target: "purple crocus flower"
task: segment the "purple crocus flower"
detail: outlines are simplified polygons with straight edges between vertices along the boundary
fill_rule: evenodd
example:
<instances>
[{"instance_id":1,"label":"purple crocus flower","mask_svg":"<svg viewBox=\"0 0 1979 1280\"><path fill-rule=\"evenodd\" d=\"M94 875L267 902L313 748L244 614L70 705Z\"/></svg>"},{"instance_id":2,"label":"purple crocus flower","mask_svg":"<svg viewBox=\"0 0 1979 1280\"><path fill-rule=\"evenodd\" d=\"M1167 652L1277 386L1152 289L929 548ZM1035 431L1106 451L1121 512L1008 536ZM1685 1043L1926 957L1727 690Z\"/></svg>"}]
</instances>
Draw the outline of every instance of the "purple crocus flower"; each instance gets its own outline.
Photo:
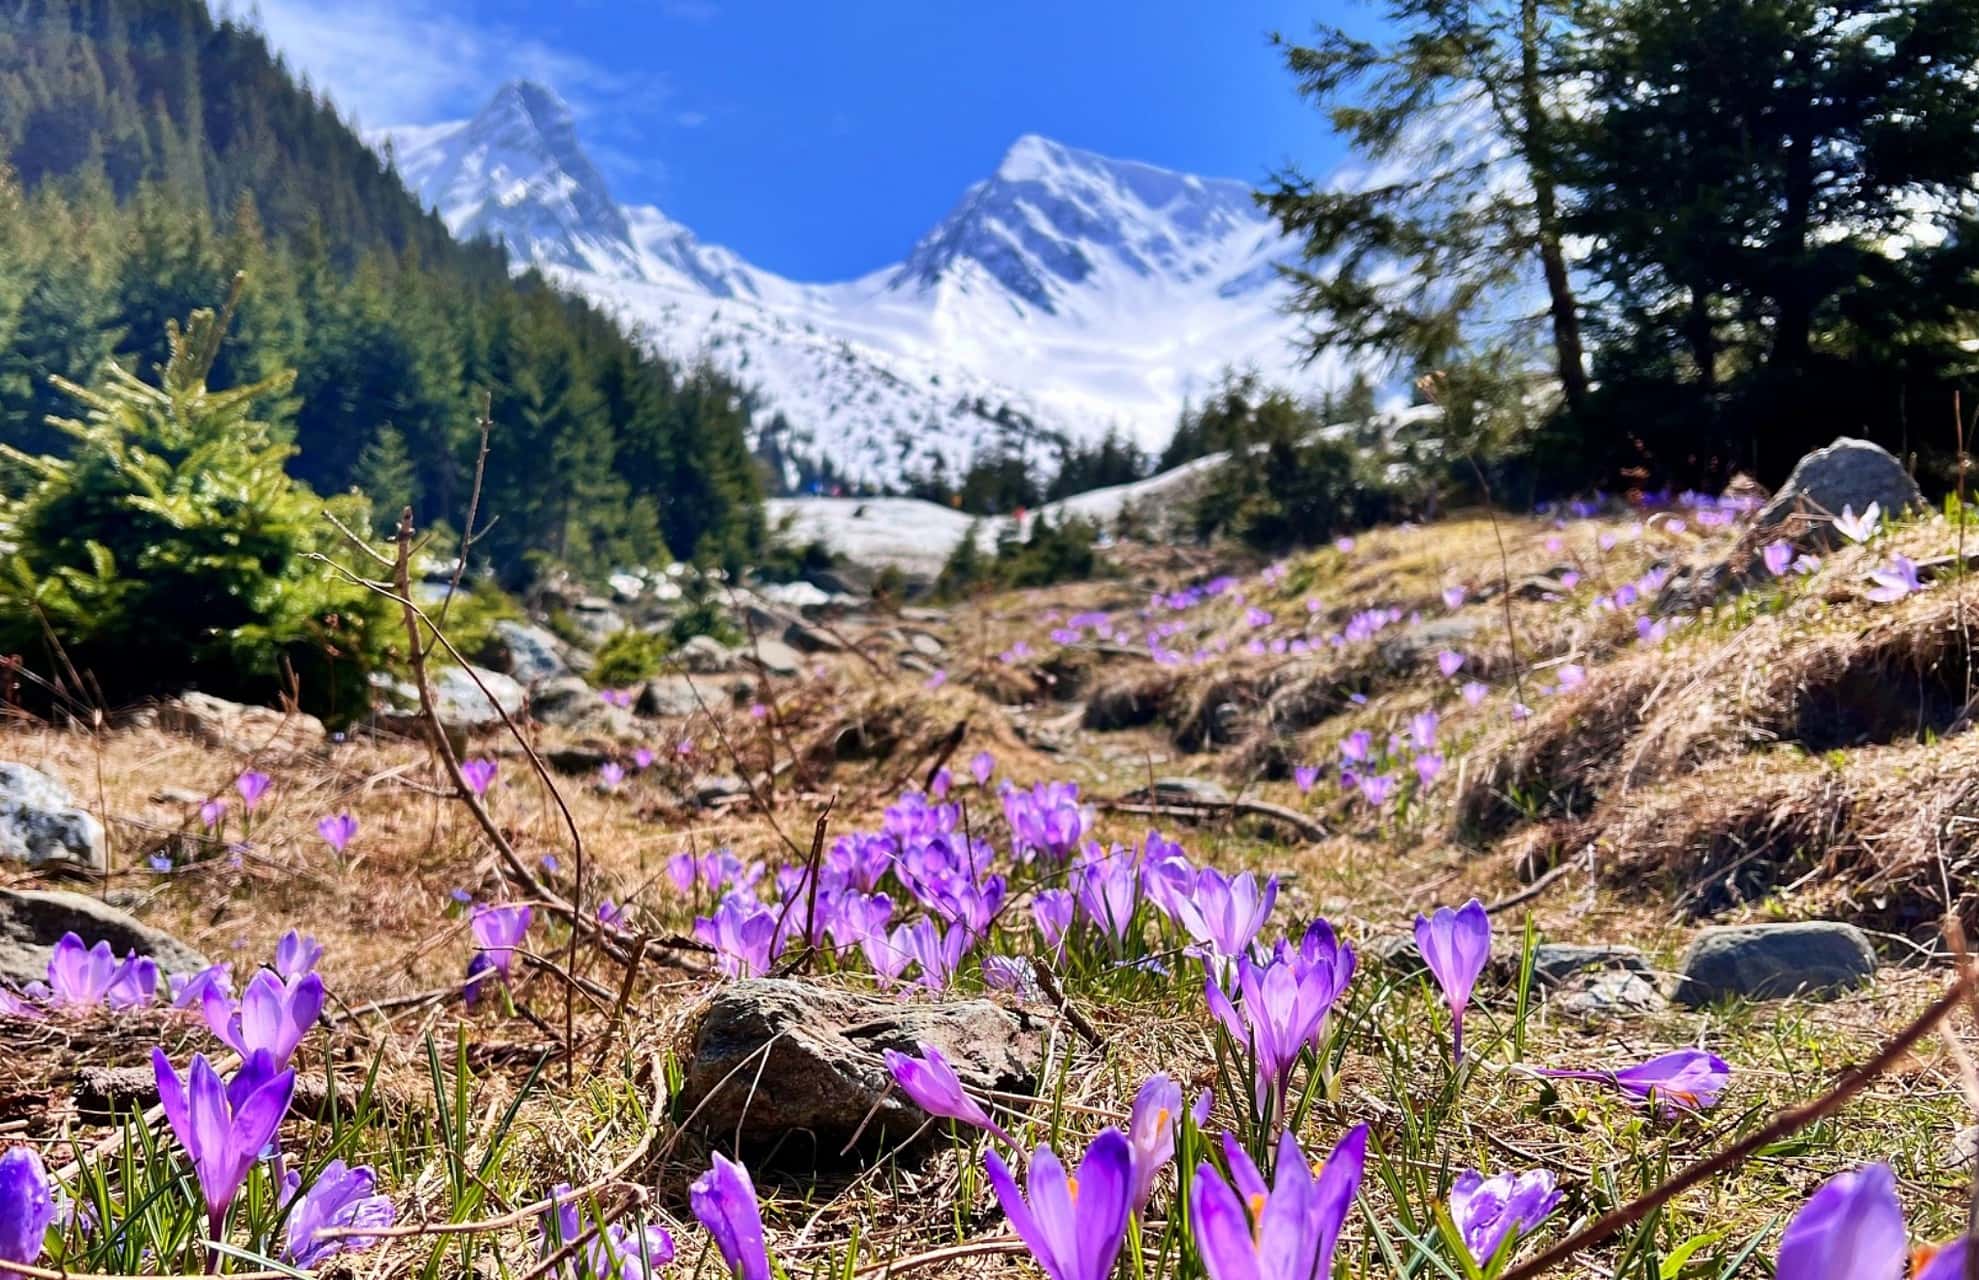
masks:
<instances>
[{"instance_id":1,"label":"purple crocus flower","mask_svg":"<svg viewBox=\"0 0 1979 1280\"><path fill-rule=\"evenodd\" d=\"M636 769L643 771L651 767L657 756L651 748L640 747L633 752L633 762Z\"/></svg>"},{"instance_id":2,"label":"purple crocus flower","mask_svg":"<svg viewBox=\"0 0 1979 1280\"><path fill-rule=\"evenodd\" d=\"M206 801L200 807L199 814L203 825L210 829L217 827L223 820L228 808L226 801L217 797Z\"/></svg>"},{"instance_id":3,"label":"purple crocus flower","mask_svg":"<svg viewBox=\"0 0 1979 1280\"><path fill-rule=\"evenodd\" d=\"M179 1077L162 1048L153 1049L152 1061L161 1105L173 1131L190 1156L207 1208L210 1237L220 1239L227 1211L255 1161L274 1138L291 1101L295 1083L294 1070L276 1071L266 1054L254 1054L226 1084L203 1055L194 1055L187 1080Z\"/></svg>"},{"instance_id":4,"label":"purple crocus flower","mask_svg":"<svg viewBox=\"0 0 1979 1280\"><path fill-rule=\"evenodd\" d=\"M348 811L342 813L321 818L316 825L318 833L340 856L358 831L358 822Z\"/></svg>"},{"instance_id":5,"label":"purple crocus flower","mask_svg":"<svg viewBox=\"0 0 1979 1280\"><path fill-rule=\"evenodd\" d=\"M1351 763L1359 764L1368 762L1373 735L1367 730L1355 730L1340 741L1340 753L1343 759Z\"/></svg>"},{"instance_id":6,"label":"purple crocus flower","mask_svg":"<svg viewBox=\"0 0 1979 1280\"><path fill-rule=\"evenodd\" d=\"M0 1155L0 1260L27 1265L36 1264L43 1253L47 1233L57 1214L55 1195L40 1157L32 1147L16 1145Z\"/></svg>"},{"instance_id":7,"label":"purple crocus flower","mask_svg":"<svg viewBox=\"0 0 1979 1280\"><path fill-rule=\"evenodd\" d=\"M515 949L520 945L530 926L534 911L528 905L484 905L475 908L470 923L471 932L479 948L488 958L489 966L506 981L511 973Z\"/></svg>"},{"instance_id":8,"label":"purple crocus flower","mask_svg":"<svg viewBox=\"0 0 1979 1280\"><path fill-rule=\"evenodd\" d=\"M608 789L616 788L624 781L625 773L623 766L614 761L608 761L599 767L598 776L600 785Z\"/></svg>"},{"instance_id":9,"label":"purple crocus flower","mask_svg":"<svg viewBox=\"0 0 1979 1280\"><path fill-rule=\"evenodd\" d=\"M1133 855L1117 844L1109 852L1101 853L1097 844L1092 844L1072 871L1073 889L1083 916L1116 941L1124 942L1129 935L1139 899L1141 884L1140 870Z\"/></svg>"},{"instance_id":10,"label":"purple crocus flower","mask_svg":"<svg viewBox=\"0 0 1979 1280\"><path fill-rule=\"evenodd\" d=\"M1449 1196L1450 1216L1471 1255L1479 1266L1487 1266L1514 1231L1521 1238L1528 1234L1555 1209L1562 1199L1553 1172L1541 1170L1521 1174L1501 1173L1487 1179L1477 1171L1467 1170L1456 1177Z\"/></svg>"},{"instance_id":11,"label":"purple crocus flower","mask_svg":"<svg viewBox=\"0 0 1979 1280\"><path fill-rule=\"evenodd\" d=\"M1901 1280L1912 1258L1893 1173L1887 1165L1876 1163L1835 1176L1817 1190L1789 1223L1782 1236L1775 1273L1777 1280ZM1959 1280L1965 1273L1966 1240L1961 1239L1941 1249L1917 1249L1915 1280Z\"/></svg>"},{"instance_id":12,"label":"purple crocus flower","mask_svg":"<svg viewBox=\"0 0 1979 1280\"><path fill-rule=\"evenodd\" d=\"M291 1169L283 1179L280 1203L287 1208L282 1259L300 1268L313 1268L339 1252L359 1252L378 1242L374 1236L333 1236L320 1240L315 1237L321 1229L388 1228L395 1220L395 1208L390 1198L377 1193L375 1173L368 1167L350 1168L339 1158L324 1165L306 1191L301 1190L300 1172Z\"/></svg>"},{"instance_id":13,"label":"purple crocus flower","mask_svg":"<svg viewBox=\"0 0 1979 1280\"><path fill-rule=\"evenodd\" d=\"M236 779L235 786L243 801L245 808L251 812L255 809L271 784L270 776L259 771L249 770L240 774Z\"/></svg>"},{"instance_id":14,"label":"purple crocus flower","mask_svg":"<svg viewBox=\"0 0 1979 1280\"><path fill-rule=\"evenodd\" d=\"M1144 1213L1159 1174L1174 1158L1176 1121L1182 1107L1181 1087L1165 1073L1158 1073L1147 1080L1137 1094L1131 1109L1127 1134L1132 1164L1131 1210L1137 1215Z\"/></svg>"},{"instance_id":15,"label":"purple crocus flower","mask_svg":"<svg viewBox=\"0 0 1979 1280\"><path fill-rule=\"evenodd\" d=\"M484 758L473 758L463 762L460 767L461 773L470 791L477 796L485 795L495 779L498 767L495 761Z\"/></svg>"},{"instance_id":16,"label":"purple crocus flower","mask_svg":"<svg viewBox=\"0 0 1979 1280\"><path fill-rule=\"evenodd\" d=\"M1352 1207L1364 1169L1368 1131L1365 1124L1350 1131L1318 1167L1317 1175L1290 1131L1281 1136L1274 1172L1277 1183L1269 1187L1247 1153L1226 1133L1223 1146L1235 1188L1206 1161L1197 1168L1191 1191L1191 1207L1199 1249L1210 1280L1311 1280L1332 1275L1334 1253L1346 1216Z\"/></svg>"},{"instance_id":17,"label":"purple crocus flower","mask_svg":"<svg viewBox=\"0 0 1979 1280\"><path fill-rule=\"evenodd\" d=\"M746 1167L716 1152L712 1157L712 1167L690 1186L690 1204L694 1215L711 1236L735 1280L772 1280L767 1247L755 1190Z\"/></svg>"},{"instance_id":18,"label":"purple crocus flower","mask_svg":"<svg viewBox=\"0 0 1979 1280\"><path fill-rule=\"evenodd\" d=\"M1221 957L1234 957L1246 953L1262 928L1274 904L1279 887L1276 876L1267 878L1261 890L1253 873L1247 871L1231 878L1214 868L1204 868L1197 873L1193 892L1174 901L1176 920L1197 942L1210 946Z\"/></svg>"},{"instance_id":19,"label":"purple crocus flower","mask_svg":"<svg viewBox=\"0 0 1979 1280\"><path fill-rule=\"evenodd\" d=\"M1431 752L1416 756L1413 763L1421 788L1428 789L1441 773L1445 763L1445 758L1441 753Z\"/></svg>"},{"instance_id":20,"label":"purple crocus flower","mask_svg":"<svg viewBox=\"0 0 1979 1280\"><path fill-rule=\"evenodd\" d=\"M1055 960L1063 960L1066 935L1072 925L1077 904L1072 893L1060 888L1039 891L1033 899L1032 912L1044 941L1052 951Z\"/></svg>"},{"instance_id":21,"label":"purple crocus flower","mask_svg":"<svg viewBox=\"0 0 1979 1280\"><path fill-rule=\"evenodd\" d=\"M284 979L297 978L314 971L325 949L311 936L301 935L297 930L290 930L277 942L274 969Z\"/></svg>"},{"instance_id":22,"label":"purple crocus flower","mask_svg":"<svg viewBox=\"0 0 1979 1280\"><path fill-rule=\"evenodd\" d=\"M1250 1050L1256 1070L1255 1096L1260 1108L1269 1108L1270 1116L1282 1115L1287 1083L1294 1065L1328 1011L1331 1002L1323 979L1313 972L1302 973L1289 958L1276 958L1261 967L1246 956L1237 959L1236 972L1239 1000L1234 1004L1212 973L1204 989L1210 1010L1237 1044Z\"/></svg>"},{"instance_id":23,"label":"purple crocus flower","mask_svg":"<svg viewBox=\"0 0 1979 1280\"><path fill-rule=\"evenodd\" d=\"M1469 681L1460 687L1460 692L1467 705L1475 707L1481 703L1489 693L1489 687L1478 681Z\"/></svg>"},{"instance_id":24,"label":"purple crocus flower","mask_svg":"<svg viewBox=\"0 0 1979 1280\"><path fill-rule=\"evenodd\" d=\"M1444 677L1448 678L1454 676L1464 665L1466 661L1465 655L1451 650L1443 650L1438 655L1437 661L1438 667Z\"/></svg>"},{"instance_id":25,"label":"purple crocus flower","mask_svg":"<svg viewBox=\"0 0 1979 1280\"><path fill-rule=\"evenodd\" d=\"M1923 590L1916 564L1903 555L1894 555L1889 568L1872 571L1868 577L1877 585L1867 593L1868 599L1878 603L1891 603Z\"/></svg>"},{"instance_id":26,"label":"purple crocus flower","mask_svg":"<svg viewBox=\"0 0 1979 1280\"><path fill-rule=\"evenodd\" d=\"M1794 558L1794 550L1791 544L1785 541L1775 541L1766 545L1762 551L1762 560L1769 574L1775 577L1783 576L1789 572Z\"/></svg>"},{"instance_id":27,"label":"purple crocus flower","mask_svg":"<svg viewBox=\"0 0 1979 1280\"><path fill-rule=\"evenodd\" d=\"M726 977L755 977L767 973L778 949L777 913L759 901L732 894L723 898L711 917L699 917L694 921L693 936L716 950L718 966Z\"/></svg>"},{"instance_id":28,"label":"purple crocus flower","mask_svg":"<svg viewBox=\"0 0 1979 1280\"><path fill-rule=\"evenodd\" d=\"M1302 794L1309 793L1317 781L1320 771L1318 767L1313 765L1300 765L1293 768L1293 779L1298 789Z\"/></svg>"},{"instance_id":29,"label":"purple crocus flower","mask_svg":"<svg viewBox=\"0 0 1979 1280\"><path fill-rule=\"evenodd\" d=\"M922 1057L916 1058L889 1048L883 1052L886 1066L894 1082L913 1102L930 1115L962 1122L991 1133L1013 1148L1017 1144L967 1092L948 1061L936 1045L923 1041L917 1045Z\"/></svg>"},{"instance_id":30,"label":"purple crocus flower","mask_svg":"<svg viewBox=\"0 0 1979 1280\"><path fill-rule=\"evenodd\" d=\"M1363 800L1370 806L1377 809L1382 808L1392 796L1395 785L1393 776L1382 774L1359 775L1355 781Z\"/></svg>"},{"instance_id":31,"label":"purple crocus flower","mask_svg":"<svg viewBox=\"0 0 1979 1280\"><path fill-rule=\"evenodd\" d=\"M970 942L969 931L959 923L944 929L940 923L932 919L924 918L905 927L904 931L895 935L895 942L904 942L911 957L919 966L918 984L933 991L944 991L953 981Z\"/></svg>"},{"instance_id":32,"label":"purple crocus flower","mask_svg":"<svg viewBox=\"0 0 1979 1280\"><path fill-rule=\"evenodd\" d=\"M156 995L158 969L154 961L134 952L117 961L107 940L86 949L78 934L66 933L52 950L45 983L29 984L25 994L44 1003L80 1008L107 1007L121 1009L151 1004Z\"/></svg>"},{"instance_id":33,"label":"purple crocus flower","mask_svg":"<svg viewBox=\"0 0 1979 1280\"><path fill-rule=\"evenodd\" d=\"M1417 713L1411 718L1410 729L1410 744L1416 752L1428 752L1436 747L1440 718L1434 710Z\"/></svg>"},{"instance_id":34,"label":"purple crocus flower","mask_svg":"<svg viewBox=\"0 0 1979 1280\"><path fill-rule=\"evenodd\" d=\"M1565 664L1559 670L1559 691L1566 692L1578 689L1586 683L1586 672L1584 667L1579 664Z\"/></svg>"},{"instance_id":35,"label":"purple crocus flower","mask_svg":"<svg viewBox=\"0 0 1979 1280\"><path fill-rule=\"evenodd\" d=\"M1417 950L1442 989L1453 1019L1453 1058L1460 1063L1463 1057L1462 1034L1464 1014L1476 982L1490 957L1490 922L1483 906L1475 897L1459 909L1441 908L1429 917L1419 915L1414 928Z\"/></svg>"},{"instance_id":36,"label":"purple crocus flower","mask_svg":"<svg viewBox=\"0 0 1979 1280\"><path fill-rule=\"evenodd\" d=\"M1609 1084L1636 1099L1654 1104L1666 1118L1682 1111L1701 1111L1715 1105L1729 1080L1730 1066L1722 1059L1702 1049L1685 1048L1660 1055L1645 1062L1614 1071L1570 1070L1544 1070L1539 1073L1551 1078L1580 1080Z\"/></svg>"},{"instance_id":37,"label":"purple crocus flower","mask_svg":"<svg viewBox=\"0 0 1979 1280\"><path fill-rule=\"evenodd\" d=\"M985 1164L991 1185L1008 1219L1050 1280L1108 1280L1124 1240L1131 1209L1133 1179L1130 1143L1116 1128L1107 1127L1096 1136L1072 1177L1049 1147L1039 1147L1029 1161L1026 1199L999 1153L986 1151Z\"/></svg>"},{"instance_id":38,"label":"purple crocus flower","mask_svg":"<svg viewBox=\"0 0 1979 1280\"><path fill-rule=\"evenodd\" d=\"M674 1259L676 1248L671 1232L657 1225L639 1229L614 1221L601 1229L577 1251L583 1259L581 1274L593 1280L648 1280ZM540 1255L545 1260L585 1234L579 1201L567 1182L555 1185L550 1198L553 1208L543 1214L539 1227ZM569 1280L575 1280L581 1269L571 1260L551 1273Z\"/></svg>"},{"instance_id":39,"label":"purple crocus flower","mask_svg":"<svg viewBox=\"0 0 1979 1280\"><path fill-rule=\"evenodd\" d=\"M1454 611L1460 609L1465 602L1467 593L1462 586L1445 587L1442 592L1442 600L1447 610Z\"/></svg>"},{"instance_id":40,"label":"purple crocus flower","mask_svg":"<svg viewBox=\"0 0 1979 1280\"><path fill-rule=\"evenodd\" d=\"M173 974L168 976L168 988L173 1008L180 1009L202 1009L209 992L228 1002L232 1000L231 963L222 962L207 967L194 974Z\"/></svg>"},{"instance_id":41,"label":"purple crocus flower","mask_svg":"<svg viewBox=\"0 0 1979 1280\"><path fill-rule=\"evenodd\" d=\"M208 990L202 1002L202 1012L211 1032L247 1059L258 1052L266 1052L277 1070L284 1068L320 1014L326 996L321 978L313 973L285 982L270 971L262 970L250 981L236 1010L219 992Z\"/></svg>"},{"instance_id":42,"label":"purple crocus flower","mask_svg":"<svg viewBox=\"0 0 1979 1280\"><path fill-rule=\"evenodd\" d=\"M1845 505L1842 515L1833 518L1832 523L1835 530L1855 544L1867 543L1875 534L1882 518L1879 503L1871 502L1860 517L1855 516L1851 506Z\"/></svg>"}]
</instances>

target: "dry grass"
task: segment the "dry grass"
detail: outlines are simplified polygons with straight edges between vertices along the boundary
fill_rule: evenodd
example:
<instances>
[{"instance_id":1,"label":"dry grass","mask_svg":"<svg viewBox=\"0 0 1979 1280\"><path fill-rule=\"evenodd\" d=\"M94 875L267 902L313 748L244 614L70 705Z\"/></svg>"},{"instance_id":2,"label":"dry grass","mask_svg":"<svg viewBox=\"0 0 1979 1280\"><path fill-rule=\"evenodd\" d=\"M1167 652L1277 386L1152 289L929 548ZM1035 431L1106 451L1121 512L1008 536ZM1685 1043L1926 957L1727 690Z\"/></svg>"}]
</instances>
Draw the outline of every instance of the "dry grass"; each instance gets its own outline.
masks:
<instances>
[{"instance_id":1,"label":"dry grass","mask_svg":"<svg viewBox=\"0 0 1979 1280\"><path fill-rule=\"evenodd\" d=\"M1186 649L1223 645L1211 662L1183 669L1098 651L1059 655L1044 641L1045 615L1106 607L1130 616L1147 598L1218 567L1192 550L1137 550L1124 579L981 600L939 624L951 679L936 689L886 656L827 658L823 672L775 685L773 725L733 708L651 728L662 763L613 792L584 777L558 783L587 844L586 904L610 895L661 936L690 923L660 874L672 853L723 846L783 862L830 799L833 832L873 827L899 790L918 786L958 724L952 767L987 749L1013 779L1075 778L1096 795L1125 793L1155 773L1217 774L1235 791L1316 811L1335 836L1300 846L1279 828L1220 816L1172 831L1202 861L1281 873L1287 922L1325 914L1363 945L1400 932L1417 909L1508 894L1563 855L1595 846L1597 876L1569 875L1514 914L1551 940L1635 942L1668 968L1699 920L1839 916L1917 937L1973 887L1979 748L1963 729L1976 589L1948 584L1890 609L1864 605L1850 585L1868 557L1844 552L1819 593L1755 594L1651 647L1590 597L1651 567L1709 558L1690 541L1595 542L1627 525L1508 519L1511 633L1491 522L1467 517L1367 535L1350 556L1324 549L1189 614ZM245 847L230 849L200 834L196 797L226 791L246 759L151 728L86 734L21 724L0 730L0 755L49 769L110 822L114 872L103 890L217 959L264 957L289 927L325 942L324 974L346 1016L308 1060L348 1075L379 1054L391 1088L410 1097L427 1087L426 1042L468 1056L476 1132L484 1134L547 1051L553 1061L518 1113L491 1211L613 1168L657 1132L643 1108L712 980L690 952L642 968L622 1021L612 1013L623 970L588 948L579 949L575 1083L563 1085L561 946L517 987L518 1016L415 997L456 985L469 947L449 893L507 894L492 856L418 744L354 737L320 758L286 760ZM1873 991L1845 999L1585 1023L1538 1006L1521 1031L1526 1063L1609 1063L1684 1043L1704 1043L1738 1064L1733 1092L1715 1116L1666 1129L1589 1090L1550 1089L1501 1064L1473 1078L1439 1157L1454 1166L1559 1168L1580 1217L1834 1077L1934 994L1935 975L1890 970ZM1845 1115L1669 1211L1666 1248L1698 1230L1757 1233L1828 1173L1862 1157L1895 1161L1921 1237L1954 1229L1964 1182L1945 1162L1951 1130L1967 1122L1954 1062L1936 1040ZM801 1180L763 1175L775 1244L793 1275L831 1263L857 1229L862 1263L986 1237L1003 1227L966 1154L945 1148L927 1163ZM1061 1024L1054 1037L1039 1128L1081 1133L1124 1113L1135 1087L1154 1068L1206 1085L1216 1070L1209 1025L1187 973L1169 983L1104 979L1071 993L1106 1042L1095 1051ZM1422 988L1367 962L1337 1098L1317 1107L1307 1135L1316 1144L1358 1119L1398 1145L1405 1113L1437 1106L1436 1018ZM1451 771L1413 814L1377 818L1330 793L1302 799L1286 778L1290 765L1329 757L1349 730L1397 731L1424 708L1442 714ZM81 1122L59 1101L82 1062L135 1063L165 1024L76 1030L0 1081L0 1116L51 1142ZM492 811L523 857L569 894L574 860L556 803L510 743L477 744L502 762ZM1250 604L1277 615L1266 635L1322 637L1357 610L1381 606L1416 614L1368 645L1295 657L1244 652ZM667 1127L631 1173L661 1217L685 1218L685 1183L706 1164L702 1140ZM405 1217L447 1212L432 1133L394 1130L402 1154L391 1181ZM703 810L685 797L699 771L751 776L759 795ZM1492 696L1469 707L1434 663L1441 647L1459 648ZM427 1243L412 1240L352 1262L363 1275L401 1274L425 1260ZM348 808L361 833L341 860L314 835L315 818ZM526 1270L527 1233L503 1231L475 1265ZM986 1277L1033 1273L1007 1253L950 1260L942 1269ZM1588 669L1584 689L1547 697L1536 692L1568 661ZM995 801L966 790L979 834L1001 824ZM1510 1035L1509 994L1486 995L1484 1022ZM1144 819L1102 819L1104 839L1135 840ZM1532 579L1582 574L1555 602ZM1506 714L1520 684L1537 713L1520 723ZM1040 651L1035 662L997 660L1019 638ZM145 859L168 846L182 865L160 876ZM1944 532L1922 529L1898 545L1935 550ZM1456 585L1470 598L1451 614L1440 593ZM1606 1255L1576 1273L1607 1274Z\"/></svg>"}]
</instances>

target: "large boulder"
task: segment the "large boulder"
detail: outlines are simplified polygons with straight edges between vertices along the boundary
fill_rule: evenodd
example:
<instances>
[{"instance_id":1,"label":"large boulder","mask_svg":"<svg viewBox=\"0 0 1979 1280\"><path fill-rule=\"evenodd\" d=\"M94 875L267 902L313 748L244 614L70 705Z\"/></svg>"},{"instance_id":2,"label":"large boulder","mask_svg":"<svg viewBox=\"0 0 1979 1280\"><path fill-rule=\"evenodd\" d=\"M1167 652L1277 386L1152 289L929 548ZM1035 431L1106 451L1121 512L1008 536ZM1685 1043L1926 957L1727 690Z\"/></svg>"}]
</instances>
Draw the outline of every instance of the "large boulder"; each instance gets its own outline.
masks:
<instances>
[{"instance_id":1,"label":"large boulder","mask_svg":"<svg viewBox=\"0 0 1979 1280\"><path fill-rule=\"evenodd\" d=\"M899 1147L923 1129L929 1118L893 1086L882 1056L887 1049L914 1054L920 1041L933 1044L946 1056L965 1085L977 1091L1035 1093L1043 1056L1043 1026L1033 1018L985 1000L944 1003L908 1003L788 980L754 979L727 983L716 991L697 1024L679 1101L709 1136L756 1151L772 1151L787 1166L836 1164L855 1140L863 1152ZM947 1122L935 1122L927 1135L947 1132Z\"/></svg>"},{"instance_id":2,"label":"large boulder","mask_svg":"<svg viewBox=\"0 0 1979 1280\"><path fill-rule=\"evenodd\" d=\"M693 716L705 709L711 713L720 711L734 702L733 681L721 681L705 676L672 675L654 678L645 685L634 707L640 715L667 718L680 718Z\"/></svg>"},{"instance_id":3,"label":"large boulder","mask_svg":"<svg viewBox=\"0 0 1979 1280\"><path fill-rule=\"evenodd\" d=\"M1812 534L1825 541L1826 518L1850 508L1859 515L1873 503L1890 517L1925 503L1918 485L1893 455L1872 441L1840 436L1829 446L1802 457L1782 487L1756 516L1748 540L1772 533L1794 538Z\"/></svg>"},{"instance_id":4,"label":"large boulder","mask_svg":"<svg viewBox=\"0 0 1979 1280\"><path fill-rule=\"evenodd\" d=\"M208 967L208 959L168 934L145 925L126 913L89 896L67 892L0 889L0 982L17 988L28 982L45 979L53 947L65 933L75 932L87 946L105 940L119 957L132 951L152 957L166 974L191 974Z\"/></svg>"},{"instance_id":5,"label":"large boulder","mask_svg":"<svg viewBox=\"0 0 1979 1280\"><path fill-rule=\"evenodd\" d=\"M563 641L545 627L504 618L495 623L494 632L502 652L502 660L494 665L524 684L532 685L571 674L572 669L565 656L566 647Z\"/></svg>"},{"instance_id":6,"label":"large boulder","mask_svg":"<svg viewBox=\"0 0 1979 1280\"><path fill-rule=\"evenodd\" d=\"M327 744L327 732L320 718L300 711L285 712L268 707L245 705L196 691L184 693L162 704L137 713L132 723L184 735L214 749L240 755L267 753L306 754L323 752Z\"/></svg>"},{"instance_id":7,"label":"large boulder","mask_svg":"<svg viewBox=\"0 0 1979 1280\"><path fill-rule=\"evenodd\" d=\"M778 676L796 676L805 669L804 655L790 644L769 636L761 636L753 644L742 651L740 656L743 662L769 675Z\"/></svg>"},{"instance_id":8,"label":"large boulder","mask_svg":"<svg viewBox=\"0 0 1979 1280\"><path fill-rule=\"evenodd\" d=\"M1838 921L1710 927L1697 934L1683 961L1673 995L1680 1003L1699 1008L1731 997L1761 1000L1825 995L1865 985L1874 979L1877 958L1866 936L1856 927Z\"/></svg>"},{"instance_id":9,"label":"large boulder","mask_svg":"<svg viewBox=\"0 0 1979 1280\"><path fill-rule=\"evenodd\" d=\"M78 807L72 795L58 780L25 764L0 761L0 858L26 863L31 867L100 874L106 869L105 834L97 819Z\"/></svg>"}]
</instances>

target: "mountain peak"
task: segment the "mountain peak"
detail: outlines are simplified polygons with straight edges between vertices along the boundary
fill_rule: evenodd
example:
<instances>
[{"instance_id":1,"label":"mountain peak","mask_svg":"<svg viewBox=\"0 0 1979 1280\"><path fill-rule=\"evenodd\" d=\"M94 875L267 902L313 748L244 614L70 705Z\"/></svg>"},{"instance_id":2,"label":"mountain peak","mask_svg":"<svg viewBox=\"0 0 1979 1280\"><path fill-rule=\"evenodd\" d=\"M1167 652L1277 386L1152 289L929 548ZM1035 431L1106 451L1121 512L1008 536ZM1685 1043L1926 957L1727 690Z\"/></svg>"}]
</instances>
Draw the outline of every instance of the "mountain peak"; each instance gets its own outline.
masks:
<instances>
[{"instance_id":1,"label":"mountain peak","mask_svg":"<svg viewBox=\"0 0 1979 1280\"><path fill-rule=\"evenodd\" d=\"M567 102L553 90L539 82L525 79L513 79L501 85L480 113L481 117L513 113L518 113L545 129L574 126L574 116Z\"/></svg>"}]
</instances>

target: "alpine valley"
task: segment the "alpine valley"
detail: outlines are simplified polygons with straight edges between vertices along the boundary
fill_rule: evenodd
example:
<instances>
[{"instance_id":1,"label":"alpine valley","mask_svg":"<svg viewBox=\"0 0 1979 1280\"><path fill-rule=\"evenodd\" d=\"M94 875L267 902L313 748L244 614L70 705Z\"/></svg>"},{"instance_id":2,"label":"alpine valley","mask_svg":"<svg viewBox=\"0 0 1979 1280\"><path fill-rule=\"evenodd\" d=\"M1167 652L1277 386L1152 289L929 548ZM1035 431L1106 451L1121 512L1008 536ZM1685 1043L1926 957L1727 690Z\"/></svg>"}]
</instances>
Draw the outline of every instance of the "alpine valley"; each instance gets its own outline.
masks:
<instances>
[{"instance_id":1,"label":"alpine valley","mask_svg":"<svg viewBox=\"0 0 1979 1280\"><path fill-rule=\"evenodd\" d=\"M1344 367L1330 356L1302 364L1277 267L1293 249L1239 181L1203 178L1093 154L1033 134L1017 138L993 173L964 191L949 214L892 264L848 282L797 282L757 267L650 206L621 206L584 150L569 107L539 83L510 82L471 120L375 130L368 139L389 154L407 185L461 237L502 240L513 255L613 311L668 357L707 360L752 389L755 446L792 492L832 483L883 490L938 471L957 477L977 455L1003 451L1049 466L1063 446L1116 429L1149 449L1161 446L1186 399L1208 392L1227 367L1254 368L1275 381L1313 389L1344 380Z\"/></svg>"}]
</instances>

